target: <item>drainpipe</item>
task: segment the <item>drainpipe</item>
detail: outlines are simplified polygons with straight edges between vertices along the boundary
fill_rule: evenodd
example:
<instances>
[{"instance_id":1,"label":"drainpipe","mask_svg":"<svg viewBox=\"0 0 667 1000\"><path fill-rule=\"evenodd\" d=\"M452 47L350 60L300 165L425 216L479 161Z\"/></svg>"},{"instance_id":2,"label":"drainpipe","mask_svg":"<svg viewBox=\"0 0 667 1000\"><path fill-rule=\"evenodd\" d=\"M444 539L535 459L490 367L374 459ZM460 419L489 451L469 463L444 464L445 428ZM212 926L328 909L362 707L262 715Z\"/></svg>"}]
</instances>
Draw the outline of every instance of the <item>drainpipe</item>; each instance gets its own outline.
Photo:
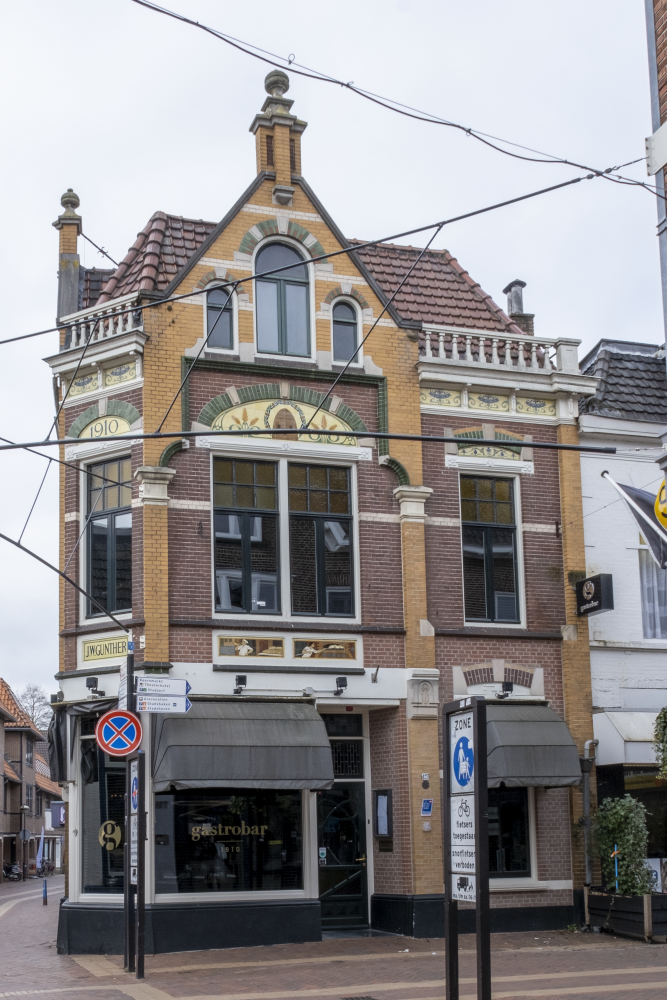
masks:
<instances>
[{"instance_id":1,"label":"drainpipe","mask_svg":"<svg viewBox=\"0 0 667 1000\"><path fill-rule=\"evenodd\" d=\"M590 773L595 760L595 748L600 742L596 739L588 740L584 743L584 756L580 760L582 774L583 822L585 858L585 879L584 892L585 920L586 926L590 926L588 903L588 894L592 878L592 870L590 854L590 830L591 826L590 809ZM593 748L593 752L591 756L591 748Z\"/></svg>"},{"instance_id":2,"label":"drainpipe","mask_svg":"<svg viewBox=\"0 0 667 1000\"><path fill-rule=\"evenodd\" d=\"M647 35L652 128L653 133L657 132L661 125L660 103L658 78L656 37L654 7L654 0L645 0L645 8ZM666 212L664 170L660 168L654 177L657 194L656 200L658 219L657 232L659 243L662 294L663 304L663 319L667 340L667 219Z\"/></svg>"}]
</instances>

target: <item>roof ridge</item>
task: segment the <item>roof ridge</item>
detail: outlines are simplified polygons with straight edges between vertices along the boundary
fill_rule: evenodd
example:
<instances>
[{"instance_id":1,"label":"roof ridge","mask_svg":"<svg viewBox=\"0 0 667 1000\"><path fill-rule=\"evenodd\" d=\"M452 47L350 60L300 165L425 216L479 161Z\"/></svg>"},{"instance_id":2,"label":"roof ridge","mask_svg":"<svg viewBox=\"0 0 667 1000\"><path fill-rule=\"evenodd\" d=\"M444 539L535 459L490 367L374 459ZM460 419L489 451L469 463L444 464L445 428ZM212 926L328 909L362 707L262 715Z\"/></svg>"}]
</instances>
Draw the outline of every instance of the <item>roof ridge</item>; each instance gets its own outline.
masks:
<instances>
[{"instance_id":1,"label":"roof ridge","mask_svg":"<svg viewBox=\"0 0 667 1000\"><path fill-rule=\"evenodd\" d=\"M27 714L20 701L14 693L9 684L2 678L0 678L0 702L16 717L16 722L5 722L5 726L9 728L30 728L42 741L43 737L41 732Z\"/></svg>"}]
</instances>

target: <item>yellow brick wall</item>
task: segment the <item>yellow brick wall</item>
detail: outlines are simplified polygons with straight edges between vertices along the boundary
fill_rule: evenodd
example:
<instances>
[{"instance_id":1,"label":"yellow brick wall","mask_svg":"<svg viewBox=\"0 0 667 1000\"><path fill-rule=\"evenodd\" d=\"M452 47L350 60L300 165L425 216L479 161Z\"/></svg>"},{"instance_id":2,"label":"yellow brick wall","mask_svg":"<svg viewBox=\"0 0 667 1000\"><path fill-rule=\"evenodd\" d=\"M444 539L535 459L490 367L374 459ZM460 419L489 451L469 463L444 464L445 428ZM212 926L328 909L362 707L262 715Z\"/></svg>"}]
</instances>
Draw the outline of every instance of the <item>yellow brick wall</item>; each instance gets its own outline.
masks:
<instances>
[{"instance_id":1,"label":"yellow brick wall","mask_svg":"<svg viewBox=\"0 0 667 1000\"><path fill-rule=\"evenodd\" d=\"M59 252L77 254L77 240L78 228L77 224L63 224L59 230Z\"/></svg>"}]
</instances>

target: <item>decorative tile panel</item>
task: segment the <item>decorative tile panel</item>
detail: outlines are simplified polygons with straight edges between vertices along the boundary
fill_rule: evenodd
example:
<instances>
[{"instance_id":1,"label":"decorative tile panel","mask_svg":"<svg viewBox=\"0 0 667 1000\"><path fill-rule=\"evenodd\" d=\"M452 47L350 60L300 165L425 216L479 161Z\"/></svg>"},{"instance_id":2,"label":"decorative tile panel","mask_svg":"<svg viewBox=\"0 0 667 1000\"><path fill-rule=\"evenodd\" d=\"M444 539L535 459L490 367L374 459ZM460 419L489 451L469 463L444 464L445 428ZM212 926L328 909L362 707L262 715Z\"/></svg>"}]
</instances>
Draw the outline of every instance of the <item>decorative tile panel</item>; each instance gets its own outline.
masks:
<instances>
[{"instance_id":1,"label":"decorative tile panel","mask_svg":"<svg viewBox=\"0 0 667 1000\"><path fill-rule=\"evenodd\" d=\"M245 657L284 658L284 638L267 637L258 638L219 636L218 641L218 656Z\"/></svg>"},{"instance_id":2,"label":"decorative tile panel","mask_svg":"<svg viewBox=\"0 0 667 1000\"><path fill-rule=\"evenodd\" d=\"M541 416L556 417L556 404L555 400L541 398L523 397L516 397L516 413L529 414L533 416Z\"/></svg>"},{"instance_id":3,"label":"decorative tile panel","mask_svg":"<svg viewBox=\"0 0 667 1000\"><path fill-rule=\"evenodd\" d=\"M110 368L104 370L104 386L107 387L123 383L135 379L137 374L137 368L136 361L132 361Z\"/></svg>"},{"instance_id":4,"label":"decorative tile panel","mask_svg":"<svg viewBox=\"0 0 667 1000\"><path fill-rule=\"evenodd\" d=\"M461 407L462 403L461 398L461 394L459 391L440 389L421 389L420 398L421 405L441 407Z\"/></svg>"},{"instance_id":5,"label":"decorative tile panel","mask_svg":"<svg viewBox=\"0 0 667 1000\"><path fill-rule=\"evenodd\" d=\"M300 640L294 640L294 658L320 660L329 659L356 660L356 641L334 640Z\"/></svg>"},{"instance_id":6,"label":"decorative tile panel","mask_svg":"<svg viewBox=\"0 0 667 1000\"><path fill-rule=\"evenodd\" d=\"M509 412L510 408L510 397L505 395L497 395L490 393L478 393L470 392L468 395L468 408L473 409L487 411Z\"/></svg>"},{"instance_id":7,"label":"decorative tile panel","mask_svg":"<svg viewBox=\"0 0 667 1000\"><path fill-rule=\"evenodd\" d=\"M303 432L316 411L316 407L304 402L297 402L290 399L279 398L272 400L260 400L230 408L222 412L213 420L212 429L237 431L240 435L248 431L266 430L266 434L261 436L271 437L273 428L286 430L294 427L294 438L313 443L336 444L351 446L356 445L356 438L348 436L347 432L353 429L348 423L336 415L320 410L307 431ZM274 436L281 440L290 439L292 435L280 434Z\"/></svg>"},{"instance_id":8,"label":"decorative tile panel","mask_svg":"<svg viewBox=\"0 0 667 1000\"><path fill-rule=\"evenodd\" d=\"M98 390L98 375L95 371L94 373L76 378L71 384L69 389L68 398L79 396Z\"/></svg>"}]
</instances>

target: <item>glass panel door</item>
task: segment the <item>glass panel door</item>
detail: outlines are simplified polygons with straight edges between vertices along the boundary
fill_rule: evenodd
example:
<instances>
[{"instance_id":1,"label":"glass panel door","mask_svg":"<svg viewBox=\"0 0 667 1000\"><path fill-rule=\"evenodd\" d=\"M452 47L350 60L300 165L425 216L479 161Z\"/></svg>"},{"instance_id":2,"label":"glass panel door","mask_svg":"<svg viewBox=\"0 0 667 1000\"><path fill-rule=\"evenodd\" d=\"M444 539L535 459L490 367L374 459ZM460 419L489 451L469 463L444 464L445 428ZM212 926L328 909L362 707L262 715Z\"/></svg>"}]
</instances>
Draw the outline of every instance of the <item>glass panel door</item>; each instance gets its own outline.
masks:
<instances>
[{"instance_id":1,"label":"glass panel door","mask_svg":"<svg viewBox=\"0 0 667 1000\"><path fill-rule=\"evenodd\" d=\"M368 926L365 796L365 782L337 782L332 789L318 792L318 830L319 884L323 929L327 929Z\"/></svg>"}]
</instances>

